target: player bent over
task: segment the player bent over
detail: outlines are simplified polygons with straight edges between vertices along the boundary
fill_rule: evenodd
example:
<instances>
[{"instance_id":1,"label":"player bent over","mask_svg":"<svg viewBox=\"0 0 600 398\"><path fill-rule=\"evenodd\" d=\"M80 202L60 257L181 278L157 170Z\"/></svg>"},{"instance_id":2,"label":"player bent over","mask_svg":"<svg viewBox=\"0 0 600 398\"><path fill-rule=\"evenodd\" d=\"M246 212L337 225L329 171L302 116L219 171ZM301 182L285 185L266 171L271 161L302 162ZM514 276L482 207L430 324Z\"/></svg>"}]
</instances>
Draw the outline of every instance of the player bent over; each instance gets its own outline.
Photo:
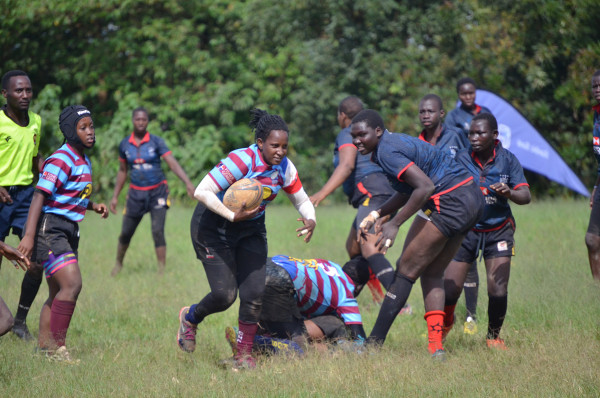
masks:
<instances>
[{"instance_id":1,"label":"player bent over","mask_svg":"<svg viewBox=\"0 0 600 398\"><path fill-rule=\"evenodd\" d=\"M77 255L79 240L79 223L83 220L86 210L92 210L105 218L109 215L107 205L94 203L89 200L92 190L92 168L90 160L84 153L85 149L91 149L95 143L95 131L90 111L82 105L67 106L61 113L59 120L60 128L67 141L45 161L41 176L37 185L29 212L25 230L25 235L19 246L19 250L36 261L43 264L49 288L49 296L42 308L40 316L39 348L48 352L51 359L69 363L73 362L65 346L67 332L82 286L82 282Z\"/></svg>"},{"instance_id":2,"label":"player bent over","mask_svg":"<svg viewBox=\"0 0 600 398\"><path fill-rule=\"evenodd\" d=\"M309 342L340 341L354 340L356 347L360 347L366 338L357 302L353 295L354 284L337 263L321 259L300 259L284 255L277 255L267 260L266 269L266 284L262 310L254 348L277 352L289 352L302 353ZM227 327L226 336L235 353L236 349L235 341L232 337L232 328Z\"/></svg>"},{"instance_id":3,"label":"player bent over","mask_svg":"<svg viewBox=\"0 0 600 398\"><path fill-rule=\"evenodd\" d=\"M234 303L239 291L240 300L237 343L238 349L233 367L238 368L256 368L256 363L251 351L258 324L265 285L265 267L267 256L267 243L265 223L265 208L283 189L302 217L298 220L305 225L296 230L298 236L303 236L306 242L310 241L316 222L314 207L304 189L294 165L287 157L289 130L282 117L255 108L250 124L255 133L255 143L249 147L234 150L205 176L196 189L195 196L199 201L191 220L191 238L198 259L202 261L211 290L200 302L189 307L183 307L179 316L178 344L181 349L189 353L195 351L197 325L209 315L226 310ZM227 188L242 178L255 178L263 185L263 201L256 209L248 210L243 207L234 213L221 202Z\"/></svg>"},{"instance_id":4,"label":"player bent over","mask_svg":"<svg viewBox=\"0 0 600 398\"><path fill-rule=\"evenodd\" d=\"M420 277L425 306L429 340L428 350L434 358L443 359L445 354L442 344L442 334L444 299L443 274L465 235L475 224L483 212L483 198L477 185L467 170L461 166L447 153L417 138L402 134L391 133L386 130L381 116L375 110L363 110L352 121L353 142L362 154L373 153L372 159L382 167L397 192L379 209L370 213L361 226L362 232L366 232L374 222L380 235L377 243L380 248L391 248L400 226L412 216L417 214L406 236L402 253L396 263L397 267L394 280L390 286L382 305L375 325L368 339L369 343L383 344L391 325L408 298L415 280ZM387 222L382 223L380 218L399 210L397 214Z\"/></svg>"},{"instance_id":5,"label":"player bent over","mask_svg":"<svg viewBox=\"0 0 600 398\"><path fill-rule=\"evenodd\" d=\"M506 349L504 341L498 337L507 311L507 287L509 279L511 258L514 254L514 237L515 223L508 200L520 205L528 204L531 199L530 191L521 166L516 157L502 146L498 139L498 126L495 117L489 113L483 113L474 117L471 123L469 135L472 150L464 149L457 154L456 159L473 173L474 178L480 183L481 190L485 198L485 206L483 215L474 228L467 234L453 260L446 269L444 282L446 295L444 325L444 338L451 329L455 321L454 310L461 293L468 269L481 249L485 262L489 300L488 309L488 317L487 346L493 348Z\"/></svg>"}]
</instances>

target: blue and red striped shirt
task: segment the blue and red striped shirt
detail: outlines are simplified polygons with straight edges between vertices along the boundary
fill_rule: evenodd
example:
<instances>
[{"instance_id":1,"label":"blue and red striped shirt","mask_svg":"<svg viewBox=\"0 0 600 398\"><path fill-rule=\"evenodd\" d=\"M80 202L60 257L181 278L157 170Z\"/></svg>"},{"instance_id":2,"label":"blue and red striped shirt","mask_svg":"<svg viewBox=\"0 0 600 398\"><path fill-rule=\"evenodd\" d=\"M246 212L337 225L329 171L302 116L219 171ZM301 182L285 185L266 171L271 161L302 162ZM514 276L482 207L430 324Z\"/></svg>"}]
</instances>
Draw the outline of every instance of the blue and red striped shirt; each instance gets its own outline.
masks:
<instances>
[{"instance_id":1,"label":"blue and red striped shirt","mask_svg":"<svg viewBox=\"0 0 600 398\"><path fill-rule=\"evenodd\" d=\"M52 213L79 223L84 217L92 191L92 166L88 156L80 157L68 144L64 144L45 161L41 175L36 187L48 195L44 201L42 213Z\"/></svg>"},{"instance_id":2,"label":"blue and red striped shirt","mask_svg":"<svg viewBox=\"0 0 600 398\"><path fill-rule=\"evenodd\" d=\"M353 295L354 285L338 264L323 259L299 259L283 255L277 255L272 258L273 263L283 268L289 273L295 288L298 306L302 315L307 318L328 314L336 314L343 320L346 325L357 324L363 324L357 302Z\"/></svg>"},{"instance_id":3,"label":"blue and red striped shirt","mask_svg":"<svg viewBox=\"0 0 600 398\"><path fill-rule=\"evenodd\" d=\"M254 144L246 148L237 149L229 153L227 157L219 162L209 173L210 176L221 190L217 195L222 202L226 189L235 182L243 178L253 178L258 180L262 184L263 190L263 198L258 215L255 218L262 216L267 205L274 200L281 188L288 194L294 194L303 188L295 166L286 156L279 165L269 165L264 160L257 145Z\"/></svg>"}]
</instances>

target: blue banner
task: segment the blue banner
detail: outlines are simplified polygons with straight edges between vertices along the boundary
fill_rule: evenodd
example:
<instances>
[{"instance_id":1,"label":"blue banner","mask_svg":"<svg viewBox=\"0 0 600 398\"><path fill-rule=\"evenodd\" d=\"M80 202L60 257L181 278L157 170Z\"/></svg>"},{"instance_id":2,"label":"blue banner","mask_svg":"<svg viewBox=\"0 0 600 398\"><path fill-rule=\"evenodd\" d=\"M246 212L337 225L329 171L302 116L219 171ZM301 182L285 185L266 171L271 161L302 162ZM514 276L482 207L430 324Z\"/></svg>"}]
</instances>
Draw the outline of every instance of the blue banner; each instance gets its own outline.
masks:
<instances>
[{"instance_id":1,"label":"blue banner","mask_svg":"<svg viewBox=\"0 0 600 398\"><path fill-rule=\"evenodd\" d=\"M518 159L524 168L544 176L578 193L589 197L590 193L578 177L568 166L560 156L552 147L521 113L507 101L498 95L489 91L477 89L476 94L476 103L490 109L498 122L499 138L505 148L510 150Z\"/></svg>"}]
</instances>

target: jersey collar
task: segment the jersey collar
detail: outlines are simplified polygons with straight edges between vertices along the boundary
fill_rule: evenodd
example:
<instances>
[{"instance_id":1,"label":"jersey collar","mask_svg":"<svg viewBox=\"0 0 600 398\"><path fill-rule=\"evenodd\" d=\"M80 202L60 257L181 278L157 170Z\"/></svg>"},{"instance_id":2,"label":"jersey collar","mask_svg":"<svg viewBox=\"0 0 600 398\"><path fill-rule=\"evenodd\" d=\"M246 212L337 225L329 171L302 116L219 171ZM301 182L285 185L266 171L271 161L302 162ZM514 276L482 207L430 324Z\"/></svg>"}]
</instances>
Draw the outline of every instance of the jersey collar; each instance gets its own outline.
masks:
<instances>
[{"instance_id":1,"label":"jersey collar","mask_svg":"<svg viewBox=\"0 0 600 398\"><path fill-rule=\"evenodd\" d=\"M495 142L494 146L493 155L486 163L486 164L491 163L495 160L496 155L496 151L500 146L501 148L501 143L499 139L496 139ZM474 151L472 151L471 154L472 157L479 166L483 169L485 165L482 164Z\"/></svg>"},{"instance_id":2,"label":"jersey collar","mask_svg":"<svg viewBox=\"0 0 600 398\"><path fill-rule=\"evenodd\" d=\"M600 113L600 103L592 107L594 111L597 111L595 112Z\"/></svg>"},{"instance_id":3,"label":"jersey collar","mask_svg":"<svg viewBox=\"0 0 600 398\"><path fill-rule=\"evenodd\" d=\"M140 145L150 141L150 137L148 132L146 132L142 140L141 140L139 145L136 144L134 132L132 132L130 137L129 138L129 142L134 145L137 146L142 146Z\"/></svg>"}]
</instances>

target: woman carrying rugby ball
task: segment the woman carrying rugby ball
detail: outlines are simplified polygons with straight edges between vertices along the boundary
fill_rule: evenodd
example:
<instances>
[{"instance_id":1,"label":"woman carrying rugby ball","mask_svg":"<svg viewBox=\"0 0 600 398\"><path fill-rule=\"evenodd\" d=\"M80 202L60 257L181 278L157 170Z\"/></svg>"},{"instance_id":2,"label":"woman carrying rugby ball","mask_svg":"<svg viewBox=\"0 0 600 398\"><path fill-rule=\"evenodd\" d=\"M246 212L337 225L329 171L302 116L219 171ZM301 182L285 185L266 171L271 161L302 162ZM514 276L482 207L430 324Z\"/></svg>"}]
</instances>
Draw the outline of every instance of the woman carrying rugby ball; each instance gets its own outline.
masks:
<instances>
[{"instance_id":1,"label":"woman carrying rugby ball","mask_svg":"<svg viewBox=\"0 0 600 398\"><path fill-rule=\"evenodd\" d=\"M261 310L265 281L265 267L267 255L267 244L264 212L266 205L273 201L281 189L286 193L300 214L303 227L297 229L298 236L304 236L304 241L309 242L316 224L315 210L303 188L294 165L287 157L289 130L282 118L259 109L253 109L250 124L255 133L255 143L249 147L234 150L205 176L196 189L194 196L200 201L194 212L191 223L191 238L198 259L202 261L211 290L199 303L181 309L179 316L178 342L181 349L187 352L194 352L197 326L208 315L226 310L234 303L239 289L240 303L239 314L238 351L230 366L235 369L256 367L255 359L250 354ZM255 178L263 185L263 200L260 206L251 210L244 207L234 212L225 206L222 202L226 189L241 178Z\"/></svg>"}]
</instances>

